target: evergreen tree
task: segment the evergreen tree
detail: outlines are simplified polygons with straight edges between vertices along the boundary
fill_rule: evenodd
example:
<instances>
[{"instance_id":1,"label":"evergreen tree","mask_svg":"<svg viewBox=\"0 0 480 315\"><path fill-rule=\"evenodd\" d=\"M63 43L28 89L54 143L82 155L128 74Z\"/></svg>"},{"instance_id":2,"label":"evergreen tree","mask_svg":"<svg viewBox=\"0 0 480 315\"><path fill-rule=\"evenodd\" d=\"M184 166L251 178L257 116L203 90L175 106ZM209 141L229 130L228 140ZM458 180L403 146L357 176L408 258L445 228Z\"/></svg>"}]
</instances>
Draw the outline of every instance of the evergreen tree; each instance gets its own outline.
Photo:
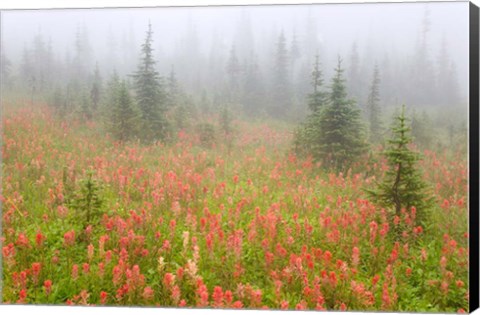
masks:
<instances>
[{"instance_id":1,"label":"evergreen tree","mask_svg":"<svg viewBox=\"0 0 480 315\"><path fill-rule=\"evenodd\" d=\"M227 63L226 70L228 77L228 101L234 103L238 100L239 92L239 81L241 70L240 64L236 54L235 46L232 47L230 51L230 56Z\"/></svg>"},{"instance_id":2,"label":"evergreen tree","mask_svg":"<svg viewBox=\"0 0 480 315\"><path fill-rule=\"evenodd\" d=\"M427 215L427 211L432 200L428 195L426 183L423 181L420 173L416 167L416 163L419 159L419 154L410 149L409 145L412 141L410 131L405 114L405 107L403 106L401 114L395 118L396 123L392 129L393 137L388 141L389 147L384 153L388 161L389 167L382 182L378 184L377 190L372 190L366 191L383 207L394 209L393 215L400 217L402 209L410 210L412 206L416 208L416 223L424 225Z\"/></svg>"},{"instance_id":3,"label":"evergreen tree","mask_svg":"<svg viewBox=\"0 0 480 315\"><path fill-rule=\"evenodd\" d=\"M323 165L328 168L332 168L338 171L347 169L366 152L367 146L364 135L363 128L360 118L360 111L353 100L347 98L345 82L343 75L344 70L341 66L341 60L339 57L337 67L332 81L329 104L322 110L318 120L319 130L319 151L315 157L323 161Z\"/></svg>"},{"instance_id":4,"label":"evergreen tree","mask_svg":"<svg viewBox=\"0 0 480 315\"><path fill-rule=\"evenodd\" d=\"M174 107L178 100L180 93L180 89L177 78L176 79L176 74L174 70L174 67L172 66L169 77L168 76L167 87L167 104L169 108L170 108Z\"/></svg>"},{"instance_id":5,"label":"evergreen tree","mask_svg":"<svg viewBox=\"0 0 480 315\"><path fill-rule=\"evenodd\" d=\"M307 155L311 154L318 157L320 140L319 136L320 134L319 123L321 110L325 107L328 101L328 96L326 92L322 91L323 81L322 72L320 68L319 56L318 53L315 57L314 67L311 76L311 85L313 89L312 93L308 95L308 106L311 112L307 117L305 122L295 131L294 144L297 154L303 155Z\"/></svg>"},{"instance_id":6,"label":"evergreen tree","mask_svg":"<svg viewBox=\"0 0 480 315\"><path fill-rule=\"evenodd\" d=\"M314 68L311 75L311 83L313 88L313 92L308 96L309 100L308 104L309 108L312 112L317 112L324 106L326 101L327 95L323 90L322 92L323 84L323 76L322 71L320 68L319 55L318 57L318 53L315 58Z\"/></svg>"},{"instance_id":7,"label":"evergreen tree","mask_svg":"<svg viewBox=\"0 0 480 315\"><path fill-rule=\"evenodd\" d=\"M82 88L80 96L80 118L87 121L91 120L93 117L93 111L92 107L91 100L88 96L88 91L86 87Z\"/></svg>"},{"instance_id":8,"label":"evergreen tree","mask_svg":"<svg viewBox=\"0 0 480 315\"><path fill-rule=\"evenodd\" d=\"M351 49L350 61L349 74L348 72L349 81L348 88L350 95L357 99L360 99L360 88L361 84L360 71L360 59L358 51L358 47L356 42L354 42Z\"/></svg>"},{"instance_id":9,"label":"evergreen tree","mask_svg":"<svg viewBox=\"0 0 480 315\"><path fill-rule=\"evenodd\" d=\"M245 74L243 78L243 86L242 101L244 110L246 114L251 116L259 113L263 101L264 95L264 88L263 83L256 58L256 56L252 53L245 67Z\"/></svg>"},{"instance_id":10,"label":"evergreen tree","mask_svg":"<svg viewBox=\"0 0 480 315\"><path fill-rule=\"evenodd\" d=\"M142 133L143 132L142 138L146 141L165 140L169 129L167 120L165 115L167 110L166 94L158 73L155 69L155 60L153 59L152 36L153 34L150 22L149 23L145 41L142 46L142 57L137 70L133 76L135 81L135 86L137 103L141 112Z\"/></svg>"},{"instance_id":11,"label":"evergreen tree","mask_svg":"<svg viewBox=\"0 0 480 315\"><path fill-rule=\"evenodd\" d=\"M380 82L379 70L377 65L375 65L373 77L367 102L367 118L369 122L370 136L370 142L376 143L380 141L381 137L381 120L380 122L381 111L379 101L380 103L380 90L379 86Z\"/></svg>"},{"instance_id":12,"label":"evergreen tree","mask_svg":"<svg viewBox=\"0 0 480 315\"><path fill-rule=\"evenodd\" d=\"M276 47L274 71L273 76L273 86L272 95L273 97L272 101L271 114L278 118L284 118L289 110L291 105L291 101L288 65L288 52L286 46L286 40L283 31L282 31L278 39Z\"/></svg>"},{"instance_id":13,"label":"evergreen tree","mask_svg":"<svg viewBox=\"0 0 480 315\"><path fill-rule=\"evenodd\" d=\"M125 81L124 79L114 87L115 94L110 124L110 129L113 136L117 141L123 142L133 138L136 134L138 125L138 114L135 108Z\"/></svg>"},{"instance_id":14,"label":"evergreen tree","mask_svg":"<svg viewBox=\"0 0 480 315\"><path fill-rule=\"evenodd\" d=\"M90 97L92 105L92 109L94 113L97 112L97 111L100 101L102 90L102 82L98 65L98 63L97 62L95 69L93 79L92 87L90 93Z\"/></svg>"},{"instance_id":15,"label":"evergreen tree","mask_svg":"<svg viewBox=\"0 0 480 315\"><path fill-rule=\"evenodd\" d=\"M0 78L1 86L11 88L13 84L12 82L11 71L12 64L11 63L4 52L3 45L0 44Z\"/></svg>"}]
</instances>

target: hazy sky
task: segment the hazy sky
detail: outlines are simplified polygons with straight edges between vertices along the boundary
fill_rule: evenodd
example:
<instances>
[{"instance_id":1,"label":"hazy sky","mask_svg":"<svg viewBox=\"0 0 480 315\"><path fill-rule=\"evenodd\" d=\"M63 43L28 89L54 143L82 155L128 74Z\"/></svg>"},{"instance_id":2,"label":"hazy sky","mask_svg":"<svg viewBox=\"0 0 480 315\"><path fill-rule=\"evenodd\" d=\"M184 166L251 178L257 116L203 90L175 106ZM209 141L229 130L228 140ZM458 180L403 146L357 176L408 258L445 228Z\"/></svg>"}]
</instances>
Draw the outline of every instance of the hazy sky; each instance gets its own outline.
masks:
<instances>
[{"instance_id":1,"label":"hazy sky","mask_svg":"<svg viewBox=\"0 0 480 315\"><path fill-rule=\"evenodd\" d=\"M432 3L336 4L261 6L149 8L121 9L76 9L54 10L31 10L2 12L2 32L4 48L10 59L19 60L24 45L30 45L34 35L40 29L43 34L50 36L55 50L63 56L67 50L73 51L76 26L86 24L94 52L98 58L105 55L107 34L109 29L119 34L128 33L131 27L134 33L138 49L144 36L148 21L151 21L155 34L155 48L170 54L185 32L189 21L193 23L199 36L201 52L205 54L209 52L212 34L216 33L229 47L243 11L249 14L256 43L263 40L265 34L271 34L283 29L288 37L295 32L301 41L306 31L308 13L315 20L318 37L333 59L336 54L348 55L353 41L359 42L359 54L378 54L378 58L382 58L385 53L393 51L399 54L411 54L417 41L422 19L427 7L430 13L430 54L435 62L438 55L438 48L443 35L447 39L449 52L456 63L460 84L466 84L468 71L468 2L453 2L449 3Z\"/></svg>"}]
</instances>

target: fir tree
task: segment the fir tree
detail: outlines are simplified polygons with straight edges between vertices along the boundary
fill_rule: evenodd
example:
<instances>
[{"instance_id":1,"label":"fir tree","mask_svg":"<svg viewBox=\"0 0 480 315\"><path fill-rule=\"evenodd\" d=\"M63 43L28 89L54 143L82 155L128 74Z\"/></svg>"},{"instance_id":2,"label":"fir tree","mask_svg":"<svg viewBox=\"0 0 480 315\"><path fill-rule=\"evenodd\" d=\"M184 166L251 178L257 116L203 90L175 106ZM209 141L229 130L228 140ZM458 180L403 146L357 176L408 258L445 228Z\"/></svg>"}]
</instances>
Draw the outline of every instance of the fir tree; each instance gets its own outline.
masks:
<instances>
[{"instance_id":1,"label":"fir tree","mask_svg":"<svg viewBox=\"0 0 480 315\"><path fill-rule=\"evenodd\" d=\"M167 104L169 108L171 108L175 106L178 101L178 100L180 93L180 89L174 68L173 66L172 66L169 77L168 76L167 87Z\"/></svg>"},{"instance_id":2,"label":"fir tree","mask_svg":"<svg viewBox=\"0 0 480 315\"><path fill-rule=\"evenodd\" d=\"M138 115L133 103L133 101L130 95L125 81L124 80L118 84L114 89L115 96L113 100L113 105L111 119L111 124L110 126L113 137L118 141L123 142L133 138L136 134L138 123Z\"/></svg>"},{"instance_id":3,"label":"fir tree","mask_svg":"<svg viewBox=\"0 0 480 315\"><path fill-rule=\"evenodd\" d=\"M283 31L282 31L278 39L276 47L275 60L273 78L272 102L271 113L274 116L278 118L285 118L286 115L290 108L291 102L288 63L288 52L286 46L286 40Z\"/></svg>"},{"instance_id":4,"label":"fir tree","mask_svg":"<svg viewBox=\"0 0 480 315\"><path fill-rule=\"evenodd\" d=\"M100 73L99 68L97 62L94 73L92 86L90 92L90 97L92 105L92 110L95 114L97 111L100 101L102 90L102 85Z\"/></svg>"},{"instance_id":5,"label":"fir tree","mask_svg":"<svg viewBox=\"0 0 480 315\"><path fill-rule=\"evenodd\" d=\"M313 88L313 92L309 96L309 101L308 105L310 110L313 112L317 112L325 105L327 94L322 90L323 84L323 76L322 72L320 68L319 55L318 57L318 53L315 57L314 69L313 69L311 77L311 83Z\"/></svg>"},{"instance_id":6,"label":"fir tree","mask_svg":"<svg viewBox=\"0 0 480 315\"><path fill-rule=\"evenodd\" d=\"M377 190L368 190L369 195L375 199L380 206L395 210L393 216L401 217L401 213L402 209L410 210L412 206L416 208L416 223L423 225L427 217L427 211L432 200L427 191L427 185L422 179L420 172L416 167L416 162L420 159L419 154L410 149L409 145L412 141L410 134L411 129L408 125L405 113L405 107L403 106L401 114L395 118L396 123L392 129L393 137L388 141L389 147L384 153L387 159L389 167L382 182L378 184Z\"/></svg>"},{"instance_id":7,"label":"fir tree","mask_svg":"<svg viewBox=\"0 0 480 315\"><path fill-rule=\"evenodd\" d=\"M142 46L142 57L138 67L137 72L133 75L135 82L135 86L137 103L141 112L142 133L142 138L146 141L165 140L168 133L168 122L165 115L167 110L167 105L166 94L159 75L155 68L155 61L153 57L152 38L153 34L151 24L149 23L145 41Z\"/></svg>"},{"instance_id":8,"label":"fir tree","mask_svg":"<svg viewBox=\"0 0 480 315\"><path fill-rule=\"evenodd\" d=\"M227 63L226 70L228 77L228 97L229 95L228 102L235 102L238 100L239 84L239 80L241 69L239 61L237 57L236 52L235 46L232 46L230 52L230 56Z\"/></svg>"},{"instance_id":9,"label":"fir tree","mask_svg":"<svg viewBox=\"0 0 480 315\"><path fill-rule=\"evenodd\" d=\"M371 86L367 101L367 118L369 122L370 135L370 141L373 143L378 143L381 138L381 120L380 122L381 111L379 103L380 101L380 88L379 90L380 79L378 67L379 66L375 65Z\"/></svg>"},{"instance_id":10,"label":"fir tree","mask_svg":"<svg viewBox=\"0 0 480 315\"><path fill-rule=\"evenodd\" d=\"M343 76L344 69L341 66L341 60L339 57L337 67L332 81L331 90L329 97L329 104L322 110L318 120L319 130L319 150L316 157L323 161L323 165L328 168L332 168L338 171L347 169L366 152L367 146L364 135L363 128L360 118L360 111L354 101L347 98L346 86Z\"/></svg>"}]
</instances>

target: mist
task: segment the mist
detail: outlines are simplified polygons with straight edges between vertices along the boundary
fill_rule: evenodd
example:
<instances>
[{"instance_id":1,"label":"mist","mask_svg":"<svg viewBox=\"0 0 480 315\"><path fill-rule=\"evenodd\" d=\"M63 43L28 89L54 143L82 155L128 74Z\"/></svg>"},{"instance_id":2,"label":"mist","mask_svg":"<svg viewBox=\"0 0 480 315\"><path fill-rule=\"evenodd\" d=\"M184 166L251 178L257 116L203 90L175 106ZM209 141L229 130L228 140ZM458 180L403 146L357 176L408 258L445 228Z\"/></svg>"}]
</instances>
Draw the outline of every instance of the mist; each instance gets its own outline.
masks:
<instances>
[{"instance_id":1,"label":"mist","mask_svg":"<svg viewBox=\"0 0 480 315\"><path fill-rule=\"evenodd\" d=\"M29 10L2 12L2 51L12 64L10 81L21 84L21 63L26 51L33 50L35 38L47 46L57 67L57 74L50 78L53 86L68 81L68 69L63 69L77 54L75 42L80 33L84 34L88 50L82 61L87 71L92 72L97 63L103 78L108 78L114 70L123 76L135 72L148 23L152 24L154 53L159 73L166 77L173 69L184 89L194 96L205 92L212 95L227 84L226 67L233 48L239 64L255 63L258 67L259 78L267 95L271 81L276 45L280 35L284 33L286 48L290 61L288 66L291 101L304 110L305 97L309 90L309 79L314 55L319 55L327 82L340 55L343 61L350 93L360 105L364 102L375 63L380 67L382 102L385 106L406 103L412 107L436 104L435 95L442 61L453 67L455 79L454 93L455 103L467 102L468 62L468 21L462 18L467 12L468 7L460 3L406 3L402 4L356 4L199 7L179 7L99 9ZM411 84L416 66L429 86L427 90L418 84ZM296 56L290 54L292 45L296 45ZM442 47L447 56L440 61Z\"/></svg>"}]
</instances>

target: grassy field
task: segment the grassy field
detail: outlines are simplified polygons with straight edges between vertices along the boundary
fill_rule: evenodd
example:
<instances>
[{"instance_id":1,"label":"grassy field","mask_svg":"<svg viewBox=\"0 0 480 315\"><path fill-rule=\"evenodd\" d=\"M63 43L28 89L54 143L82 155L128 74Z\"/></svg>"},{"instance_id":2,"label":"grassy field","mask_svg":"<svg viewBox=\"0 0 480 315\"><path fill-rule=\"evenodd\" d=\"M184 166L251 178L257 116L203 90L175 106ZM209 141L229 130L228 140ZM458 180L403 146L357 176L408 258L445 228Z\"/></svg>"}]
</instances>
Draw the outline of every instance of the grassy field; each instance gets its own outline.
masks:
<instances>
[{"instance_id":1,"label":"grassy field","mask_svg":"<svg viewBox=\"0 0 480 315\"><path fill-rule=\"evenodd\" d=\"M195 132L179 132L177 143L144 145L136 143L116 144L94 123L62 122L54 118L46 106L29 107L13 110L6 106L3 117L2 174L2 211L3 301L9 303L184 306L190 307L351 310L423 311L459 312L468 311L468 293L467 157L452 148L444 152L424 151L420 167L435 196L436 203L430 214L430 225L422 229L412 224L416 209L406 209L393 227L387 223L387 209L380 209L366 199L365 188L370 188L381 179L387 167L384 159L375 151L376 162L366 159L347 174L327 173L312 161L299 159L291 153L291 128L276 124L235 121L235 139L229 145L220 136L213 145L205 146ZM97 187L98 207L87 216L81 206L88 183ZM395 240L392 230L398 228L403 232L401 238Z\"/></svg>"}]
</instances>

